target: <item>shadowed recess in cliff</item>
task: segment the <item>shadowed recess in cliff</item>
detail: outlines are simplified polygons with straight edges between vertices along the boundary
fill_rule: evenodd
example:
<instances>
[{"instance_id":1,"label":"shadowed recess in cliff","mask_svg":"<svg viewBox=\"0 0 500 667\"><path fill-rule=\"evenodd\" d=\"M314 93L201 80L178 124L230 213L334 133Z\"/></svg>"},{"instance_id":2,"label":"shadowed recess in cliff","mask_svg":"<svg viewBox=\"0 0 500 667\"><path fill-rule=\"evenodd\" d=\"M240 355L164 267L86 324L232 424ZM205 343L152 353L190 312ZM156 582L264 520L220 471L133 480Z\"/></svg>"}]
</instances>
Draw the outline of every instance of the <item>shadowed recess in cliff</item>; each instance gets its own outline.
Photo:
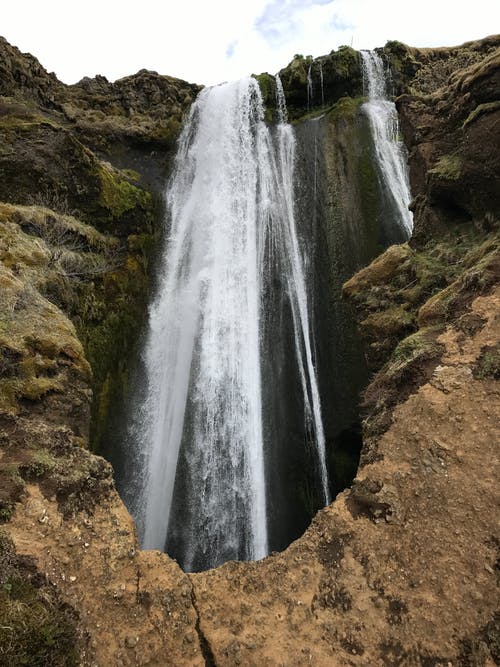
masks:
<instances>
[{"instance_id":1,"label":"shadowed recess in cliff","mask_svg":"<svg viewBox=\"0 0 500 667\"><path fill-rule=\"evenodd\" d=\"M289 433L298 432L299 467L313 490L312 514L330 500L324 436L304 269L306 245L299 237L295 220L294 187L295 137L286 120L286 104L278 78L279 123L273 128L266 127L260 89L252 78L204 90L194 105L181 137L174 172L167 194L170 232L164 255L159 293L151 308L145 358L145 400L138 401L131 432L132 463L139 480L133 499L125 492L139 525L144 547L165 549L189 571L212 567L231 559L254 559L264 557L277 541L268 531L267 503L276 504L266 467L273 448L271 435L274 416L263 398L270 385L289 420ZM283 337L289 340L288 356L272 376L274 345Z\"/></svg>"}]
</instances>

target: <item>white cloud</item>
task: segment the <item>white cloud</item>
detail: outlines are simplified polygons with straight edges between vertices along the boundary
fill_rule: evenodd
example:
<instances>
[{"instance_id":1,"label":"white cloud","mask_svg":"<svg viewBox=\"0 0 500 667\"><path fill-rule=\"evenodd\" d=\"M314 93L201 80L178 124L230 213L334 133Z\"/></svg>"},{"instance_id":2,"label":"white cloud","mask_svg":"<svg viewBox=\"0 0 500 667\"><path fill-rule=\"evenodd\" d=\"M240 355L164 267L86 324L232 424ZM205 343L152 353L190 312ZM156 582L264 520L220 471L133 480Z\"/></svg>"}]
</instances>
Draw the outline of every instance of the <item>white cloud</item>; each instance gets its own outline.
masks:
<instances>
[{"instance_id":1,"label":"white cloud","mask_svg":"<svg viewBox=\"0 0 500 667\"><path fill-rule=\"evenodd\" d=\"M423 0L408 2L396 0L253 0L249 3L232 0L175 0L144 0L140 2L128 0L88 0L84 3L55 0L25 0L21 3L6 3L2 8L1 33L12 43L36 56L48 70L55 71L64 82L72 83L87 75L102 74L113 80L145 68L204 84L211 84L261 71L275 72L289 62L295 53L322 55L342 44L352 44L356 48L371 48L382 45L389 39L398 39L416 46L452 45L491 34L500 26L500 0L475 0L473 5L452 0Z\"/></svg>"}]
</instances>

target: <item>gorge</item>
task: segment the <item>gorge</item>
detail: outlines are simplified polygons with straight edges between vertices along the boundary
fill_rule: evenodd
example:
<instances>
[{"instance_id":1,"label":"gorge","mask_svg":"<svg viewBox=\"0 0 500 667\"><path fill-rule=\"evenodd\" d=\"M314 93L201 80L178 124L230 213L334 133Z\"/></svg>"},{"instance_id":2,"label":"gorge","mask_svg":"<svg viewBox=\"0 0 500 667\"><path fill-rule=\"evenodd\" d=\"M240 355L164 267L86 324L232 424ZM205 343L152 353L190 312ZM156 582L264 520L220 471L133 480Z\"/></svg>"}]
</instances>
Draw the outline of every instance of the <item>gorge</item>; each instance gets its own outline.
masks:
<instances>
[{"instance_id":1,"label":"gorge","mask_svg":"<svg viewBox=\"0 0 500 667\"><path fill-rule=\"evenodd\" d=\"M494 592L498 541L494 524L498 430L498 169L500 38L494 36L459 47L425 50L393 42L371 54L344 47L315 60L298 56L276 77L266 74L208 89L144 71L111 84L101 76L66 87L28 56L1 40L0 95L0 354L0 657L6 664L341 665L489 665L498 660L498 615ZM113 476L138 521L144 544L168 551L140 550L134 524L115 490ZM405 152L395 125L398 118L408 153L409 183L404 174ZM393 91L382 88L380 62L390 72ZM155 448L166 431L173 435L168 453ZM122 446L133 441L137 461L125 460ZM234 448L229 469L219 444ZM235 482L215 489L221 471ZM166 455L169 484L159 481ZM166 213L161 193L170 176ZM192 499L201 482L205 495Z\"/></svg>"}]
</instances>

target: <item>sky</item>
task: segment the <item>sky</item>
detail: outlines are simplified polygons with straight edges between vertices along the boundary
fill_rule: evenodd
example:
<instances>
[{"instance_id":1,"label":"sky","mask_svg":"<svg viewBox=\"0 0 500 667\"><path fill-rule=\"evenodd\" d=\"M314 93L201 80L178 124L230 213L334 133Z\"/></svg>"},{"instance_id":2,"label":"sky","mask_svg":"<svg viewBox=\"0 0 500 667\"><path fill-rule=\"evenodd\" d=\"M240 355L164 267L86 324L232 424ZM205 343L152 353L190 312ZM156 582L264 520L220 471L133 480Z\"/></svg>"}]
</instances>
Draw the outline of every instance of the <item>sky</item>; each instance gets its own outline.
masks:
<instances>
[{"instance_id":1,"label":"sky","mask_svg":"<svg viewBox=\"0 0 500 667\"><path fill-rule=\"evenodd\" d=\"M145 68L200 84L211 85L265 71L273 74L288 64L296 53L317 57L346 44L358 49L372 49L394 39L419 47L452 46L500 32L500 0L476 0L469 2L457 0L231 0L87 0L24 0L20 2L3 2L0 14L0 34L22 51L34 54L46 69L54 72L64 83L75 83L85 76L105 75L111 82Z\"/></svg>"}]
</instances>

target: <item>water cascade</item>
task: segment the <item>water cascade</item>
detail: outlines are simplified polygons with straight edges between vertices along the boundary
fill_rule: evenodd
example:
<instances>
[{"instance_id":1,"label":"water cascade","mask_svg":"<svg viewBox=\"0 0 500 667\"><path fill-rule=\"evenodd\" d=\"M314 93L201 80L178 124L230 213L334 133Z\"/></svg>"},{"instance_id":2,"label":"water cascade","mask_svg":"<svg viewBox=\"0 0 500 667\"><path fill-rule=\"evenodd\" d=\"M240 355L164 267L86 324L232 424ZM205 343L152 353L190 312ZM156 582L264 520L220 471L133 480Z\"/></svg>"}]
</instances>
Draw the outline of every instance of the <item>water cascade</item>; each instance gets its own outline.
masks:
<instances>
[{"instance_id":1,"label":"water cascade","mask_svg":"<svg viewBox=\"0 0 500 667\"><path fill-rule=\"evenodd\" d=\"M319 61L320 85L321 89L321 103L323 107L325 103L324 94L324 85L323 72L322 63L323 62Z\"/></svg>"},{"instance_id":2,"label":"water cascade","mask_svg":"<svg viewBox=\"0 0 500 667\"><path fill-rule=\"evenodd\" d=\"M267 359L272 359L274 347L270 328L272 292L278 274L286 291L302 403L304 427L314 445L314 465L325 505L330 501L321 410L309 316L303 251L294 216L294 171L295 137L286 120L286 107L281 84L277 77L279 122L273 130L265 125L261 93L256 81L251 78L201 91L180 137L174 172L167 192L170 232L164 253L159 293L151 308L145 357L146 397L139 405L130 437L138 452L140 490L132 504L145 548L167 549L189 571L215 566L229 559L258 559L269 553L267 507L270 490L266 480L266 449L271 445L267 424L273 423L262 396Z\"/></svg>"},{"instance_id":3,"label":"water cascade","mask_svg":"<svg viewBox=\"0 0 500 667\"><path fill-rule=\"evenodd\" d=\"M368 99L363 108L369 119L375 147L377 161L382 182L387 195L392 201L392 206L397 210L401 228L407 239L411 234L413 223L412 215L408 208L411 199L405 146L399 138L399 126L396 105L388 99L387 78L382 59L375 51L361 51L364 83Z\"/></svg>"},{"instance_id":4,"label":"water cascade","mask_svg":"<svg viewBox=\"0 0 500 667\"><path fill-rule=\"evenodd\" d=\"M276 229L270 229L271 233L281 237L283 246L281 253L286 262L285 268L292 310L295 338L295 345L304 397L306 423L311 425L314 434L318 455L322 490L325 504L330 503L326 462L325 439L321 415L321 406L317 378L313 362L311 334L309 328L309 317L307 293L300 249L297 234L294 210L294 178L295 138L292 126L287 123L287 119L283 112L286 107L285 98L280 78L276 75L277 105L279 112L279 121L277 129L278 145L277 149L278 159L278 172L282 188L281 205L284 209L281 215L283 224Z\"/></svg>"},{"instance_id":5,"label":"water cascade","mask_svg":"<svg viewBox=\"0 0 500 667\"><path fill-rule=\"evenodd\" d=\"M312 74L311 70L313 65L309 65L308 71L307 74L307 108L309 111L313 103L313 89Z\"/></svg>"}]
</instances>

